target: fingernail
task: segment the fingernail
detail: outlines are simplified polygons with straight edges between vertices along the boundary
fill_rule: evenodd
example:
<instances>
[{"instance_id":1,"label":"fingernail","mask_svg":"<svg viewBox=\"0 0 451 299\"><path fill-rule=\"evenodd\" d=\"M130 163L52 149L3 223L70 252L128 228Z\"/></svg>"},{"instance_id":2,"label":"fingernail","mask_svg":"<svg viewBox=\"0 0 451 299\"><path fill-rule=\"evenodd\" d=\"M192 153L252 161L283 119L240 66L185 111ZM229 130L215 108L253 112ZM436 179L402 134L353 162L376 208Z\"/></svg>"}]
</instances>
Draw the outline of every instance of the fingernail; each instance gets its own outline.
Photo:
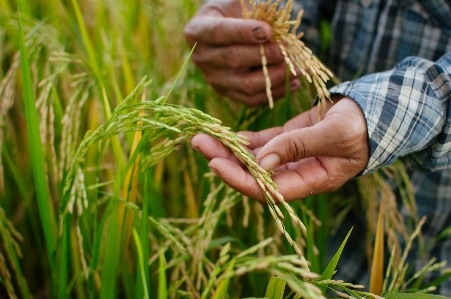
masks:
<instances>
[{"instance_id":1,"label":"fingernail","mask_svg":"<svg viewBox=\"0 0 451 299\"><path fill-rule=\"evenodd\" d=\"M210 170L218 176L220 177L218 170L216 168L210 167Z\"/></svg>"},{"instance_id":2,"label":"fingernail","mask_svg":"<svg viewBox=\"0 0 451 299\"><path fill-rule=\"evenodd\" d=\"M255 39L259 41L265 41L267 40L267 36L263 28L262 27L258 27L254 29L253 28L252 35L254 38Z\"/></svg>"},{"instance_id":3,"label":"fingernail","mask_svg":"<svg viewBox=\"0 0 451 299\"><path fill-rule=\"evenodd\" d=\"M259 164L263 169L268 170L272 169L280 165L280 157L276 154L272 153L260 159Z\"/></svg>"},{"instance_id":4,"label":"fingernail","mask_svg":"<svg viewBox=\"0 0 451 299\"><path fill-rule=\"evenodd\" d=\"M191 142L191 146L194 150L199 151L199 147L198 146L194 146Z\"/></svg>"}]
</instances>

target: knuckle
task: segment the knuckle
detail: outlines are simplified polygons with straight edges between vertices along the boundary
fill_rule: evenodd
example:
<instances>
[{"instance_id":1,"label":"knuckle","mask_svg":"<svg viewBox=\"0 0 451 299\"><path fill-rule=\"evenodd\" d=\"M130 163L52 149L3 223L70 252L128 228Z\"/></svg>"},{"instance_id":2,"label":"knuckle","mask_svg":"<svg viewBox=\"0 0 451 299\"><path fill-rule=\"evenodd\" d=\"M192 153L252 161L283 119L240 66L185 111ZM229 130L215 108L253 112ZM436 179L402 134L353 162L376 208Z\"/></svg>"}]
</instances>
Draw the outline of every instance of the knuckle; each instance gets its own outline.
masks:
<instances>
[{"instance_id":1,"label":"knuckle","mask_svg":"<svg viewBox=\"0 0 451 299\"><path fill-rule=\"evenodd\" d=\"M211 40L213 40L215 44L220 44L223 42L224 34L224 28L223 23L220 19L216 21L212 28L211 33L212 36L210 36Z\"/></svg>"},{"instance_id":2,"label":"knuckle","mask_svg":"<svg viewBox=\"0 0 451 299\"><path fill-rule=\"evenodd\" d=\"M225 65L230 68L235 69L239 68L241 67L240 52L237 48L236 46L230 46L225 50L226 54L224 57L225 61Z\"/></svg>"},{"instance_id":3,"label":"knuckle","mask_svg":"<svg viewBox=\"0 0 451 299\"><path fill-rule=\"evenodd\" d=\"M200 49L199 50L195 50L192 55L191 58L195 64L199 66L200 65L204 62L205 59L204 58L205 56Z\"/></svg>"},{"instance_id":4,"label":"knuckle","mask_svg":"<svg viewBox=\"0 0 451 299\"><path fill-rule=\"evenodd\" d=\"M284 60L283 56L279 47L276 43L267 43L265 46L265 51L267 59L269 64L274 64L283 62Z\"/></svg>"},{"instance_id":5,"label":"knuckle","mask_svg":"<svg viewBox=\"0 0 451 299\"><path fill-rule=\"evenodd\" d=\"M243 93L249 96L252 96L258 93L258 88L256 85L255 80L250 76L244 76L241 81L241 89Z\"/></svg>"},{"instance_id":6,"label":"knuckle","mask_svg":"<svg viewBox=\"0 0 451 299\"><path fill-rule=\"evenodd\" d=\"M198 25L196 25L196 23L195 19L193 19L185 26L184 31L184 36L186 41L190 47L193 47L199 35Z\"/></svg>"},{"instance_id":7,"label":"knuckle","mask_svg":"<svg viewBox=\"0 0 451 299\"><path fill-rule=\"evenodd\" d=\"M304 143L297 133L293 132L288 132L289 136L287 146L288 146L287 151L288 149L288 158L292 161L297 161L301 159L306 157L306 149Z\"/></svg>"}]
</instances>

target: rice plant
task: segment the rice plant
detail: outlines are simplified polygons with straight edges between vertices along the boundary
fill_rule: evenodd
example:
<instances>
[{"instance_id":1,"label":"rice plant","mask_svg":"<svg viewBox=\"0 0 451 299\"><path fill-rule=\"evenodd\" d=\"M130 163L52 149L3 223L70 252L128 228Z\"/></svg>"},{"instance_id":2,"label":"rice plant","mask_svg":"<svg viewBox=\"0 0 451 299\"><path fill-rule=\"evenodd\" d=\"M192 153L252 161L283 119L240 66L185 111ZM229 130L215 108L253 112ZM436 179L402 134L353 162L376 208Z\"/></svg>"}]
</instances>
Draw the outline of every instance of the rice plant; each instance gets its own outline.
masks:
<instances>
[{"instance_id":1,"label":"rice plant","mask_svg":"<svg viewBox=\"0 0 451 299\"><path fill-rule=\"evenodd\" d=\"M368 288L341 281L334 273L346 240L331 261L325 260L328 230L338 224L329 222L327 208L332 201L343 202L340 193L313 197L286 205L271 179L270 174L259 168L245 148L246 141L234 132L241 129L260 128L282 123L311 104L315 91L306 87L301 93L273 104L275 109L242 107L218 96L204 83L201 75L189 61L190 51L183 42L183 26L194 15L201 1L125 1L119 0L85 1L0 1L0 270L0 297L21 298L228 298L258 297L277 298L326 298L328 289L343 297L369 298ZM206 162L189 147L189 138L200 132L213 136L231 149L253 174L267 196L268 206L263 206L229 188L209 171ZM389 272L386 291L404 293L412 282L404 279L405 260L401 254L390 269L401 269ZM367 199L385 190L380 177L367 178L374 189ZM418 234L394 225L391 234L402 233L411 242ZM436 269L443 269L443 265L432 262L420 274ZM393 236L392 248L401 248ZM408 191L404 201L410 202Z\"/></svg>"}]
</instances>

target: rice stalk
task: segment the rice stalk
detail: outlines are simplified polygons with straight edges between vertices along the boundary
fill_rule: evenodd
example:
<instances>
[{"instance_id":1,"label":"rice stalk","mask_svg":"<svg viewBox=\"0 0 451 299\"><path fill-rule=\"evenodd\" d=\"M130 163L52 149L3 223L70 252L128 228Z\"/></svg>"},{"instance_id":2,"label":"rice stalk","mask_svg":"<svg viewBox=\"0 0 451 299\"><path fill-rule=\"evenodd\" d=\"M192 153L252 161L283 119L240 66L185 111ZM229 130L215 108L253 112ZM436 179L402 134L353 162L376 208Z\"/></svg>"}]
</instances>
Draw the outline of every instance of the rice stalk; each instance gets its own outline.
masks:
<instances>
[{"instance_id":1,"label":"rice stalk","mask_svg":"<svg viewBox=\"0 0 451 299\"><path fill-rule=\"evenodd\" d=\"M293 0L288 0L285 6L281 5L282 0L272 1L263 1L247 0L251 8L249 10L244 0L240 0L243 13L242 14L243 19L253 19L263 21L267 23L271 26L273 34L272 41L278 44L291 73L297 77L298 72L307 78L308 82L313 83L317 91L319 99L318 114L318 118L320 119L325 108L326 100L330 100L330 94L326 87L326 82L330 80L333 76L332 72L320 62L320 61L304 43L300 39L303 35L303 33L296 35L296 31L299 27L302 19L303 10L300 11L296 20L290 20L291 16ZM260 50L262 58L262 66L265 78L266 90L269 102L270 108L274 107L271 91L271 84L267 67L267 62L264 50L264 46L260 44Z\"/></svg>"},{"instance_id":2,"label":"rice stalk","mask_svg":"<svg viewBox=\"0 0 451 299\"><path fill-rule=\"evenodd\" d=\"M19 243L22 241L22 237L14 227L12 223L7 219L4 211L0 206L0 238L3 248L0 252L0 279L5 286L8 293L11 298L18 298L14 286L16 285L13 281L13 274L18 285L22 298L32 298L26 281L24 278L19 261L20 258L23 258ZM8 268L5 259L7 259L11 267L11 272Z\"/></svg>"},{"instance_id":3,"label":"rice stalk","mask_svg":"<svg viewBox=\"0 0 451 299\"><path fill-rule=\"evenodd\" d=\"M370 284L369 288L370 292L374 294L381 295L382 291L384 271L384 237L383 216L384 207L382 200L379 209L379 213L377 223L376 237L375 239L373 255L373 259L370 272L371 273L370 280Z\"/></svg>"},{"instance_id":4,"label":"rice stalk","mask_svg":"<svg viewBox=\"0 0 451 299\"><path fill-rule=\"evenodd\" d=\"M402 167L397 164L391 166L382 172L378 172L359 178L357 182L362 199L362 205L366 212L366 219L368 230L368 235L372 235L376 233L376 226L378 214L378 203L384 200L384 231L386 235L388 249L394 253L394 265L399 264L401 257L401 240L408 241L410 234L410 228L406 226L406 221L397 204L396 196L384 175L389 178L398 178L404 171ZM417 216L411 212L416 211L415 201L410 201L411 189L404 190L408 199L403 202L410 204L406 211L412 211L406 216L414 221L414 223L418 223L416 218ZM373 248L372 244L368 239L366 253L369 259L373 254Z\"/></svg>"}]
</instances>

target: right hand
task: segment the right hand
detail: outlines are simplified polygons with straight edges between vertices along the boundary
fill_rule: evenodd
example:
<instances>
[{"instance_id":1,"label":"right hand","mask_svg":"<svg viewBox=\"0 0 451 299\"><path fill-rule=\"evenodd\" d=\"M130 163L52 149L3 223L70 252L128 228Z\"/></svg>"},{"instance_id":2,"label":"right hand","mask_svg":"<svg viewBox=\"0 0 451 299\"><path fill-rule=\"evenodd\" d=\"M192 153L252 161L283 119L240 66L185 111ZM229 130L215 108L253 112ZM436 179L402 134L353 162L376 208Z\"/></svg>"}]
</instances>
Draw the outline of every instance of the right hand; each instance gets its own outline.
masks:
<instances>
[{"instance_id":1,"label":"right hand","mask_svg":"<svg viewBox=\"0 0 451 299\"><path fill-rule=\"evenodd\" d=\"M359 105L352 99L334 94L331 98L335 103L328 102L323 121L317 122L318 111L316 106L290 120L282 127L275 127L257 132L239 132L246 137L249 142L248 150L256 156L256 161L264 170L274 169L272 178L287 202L305 197L309 195L330 192L338 189L347 181L362 172L368 163L369 155L369 146L366 119ZM201 153L210 161L209 166L226 184L245 195L264 203L266 199L258 183L251 174L228 148L211 136L204 134L200 134L193 137L191 141L192 147Z\"/></svg>"},{"instance_id":2,"label":"right hand","mask_svg":"<svg viewBox=\"0 0 451 299\"><path fill-rule=\"evenodd\" d=\"M272 35L272 31L270 25L264 22L255 20L245 20L241 18L242 14L241 5L238 0L211 0L201 7L198 13L185 27L185 37L190 47L196 46L192 58L196 65L202 72L206 81L220 94L250 106L257 106L268 102L265 81L261 64L260 44L263 44L267 60L267 64L272 87L272 94L274 99L282 98L285 94L286 75L287 67L282 54L277 44L269 41ZM300 82L291 74L290 79L290 93L300 89Z\"/></svg>"}]
</instances>

